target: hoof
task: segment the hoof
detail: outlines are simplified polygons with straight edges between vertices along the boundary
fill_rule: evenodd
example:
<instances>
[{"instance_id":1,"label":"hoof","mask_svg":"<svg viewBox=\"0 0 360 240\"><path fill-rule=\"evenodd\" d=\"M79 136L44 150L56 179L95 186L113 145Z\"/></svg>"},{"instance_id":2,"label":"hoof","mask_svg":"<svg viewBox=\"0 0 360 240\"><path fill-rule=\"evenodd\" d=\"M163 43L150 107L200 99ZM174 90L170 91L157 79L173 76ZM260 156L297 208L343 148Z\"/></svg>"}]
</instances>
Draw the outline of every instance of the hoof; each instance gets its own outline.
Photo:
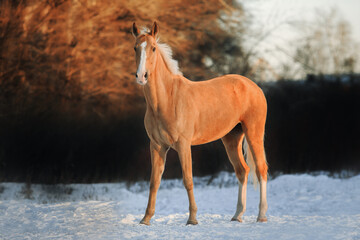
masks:
<instances>
[{"instance_id":1,"label":"hoof","mask_svg":"<svg viewBox=\"0 0 360 240\"><path fill-rule=\"evenodd\" d=\"M232 221L236 221L242 223L243 222L241 218L236 218L234 217L230 220Z\"/></svg>"},{"instance_id":2,"label":"hoof","mask_svg":"<svg viewBox=\"0 0 360 240\"><path fill-rule=\"evenodd\" d=\"M188 220L186 224L187 225L197 225L198 223L196 219L194 220Z\"/></svg>"},{"instance_id":3,"label":"hoof","mask_svg":"<svg viewBox=\"0 0 360 240\"><path fill-rule=\"evenodd\" d=\"M150 226L150 221L148 220L142 219L139 224L141 224L145 225Z\"/></svg>"},{"instance_id":4,"label":"hoof","mask_svg":"<svg viewBox=\"0 0 360 240\"><path fill-rule=\"evenodd\" d=\"M257 222L267 222L267 218L265 217L261 217L263 218L259 218L258 217Z\"/></svg>"}]
</instances>

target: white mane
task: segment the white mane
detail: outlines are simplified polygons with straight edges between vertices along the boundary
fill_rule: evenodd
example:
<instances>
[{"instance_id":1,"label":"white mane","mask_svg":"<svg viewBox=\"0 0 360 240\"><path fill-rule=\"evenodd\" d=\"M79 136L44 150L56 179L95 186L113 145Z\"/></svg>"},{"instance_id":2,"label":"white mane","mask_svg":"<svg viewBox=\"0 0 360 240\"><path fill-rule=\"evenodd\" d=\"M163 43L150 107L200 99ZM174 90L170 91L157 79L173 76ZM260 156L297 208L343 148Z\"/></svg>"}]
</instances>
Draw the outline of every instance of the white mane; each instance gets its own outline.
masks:
<instances>
[{"instance_id":1,"label":"white mane","mask_svg":"<svg viewBox=\"0 0 360 240\"><path fill-rule=\"evenodd\" d=\"M169 45L168 45L164 43L159 43L159 38L156 39L156 40L158 47L158 49L160 52L166 65L170 71L172 73L176 75L182 75L182 72L179 70L178 61L173 59L172 56L172 50ZM143 27L140 32L140 34L149 34L149 29L145 27Z\"/></svg>"},{"instance_id":2,"label":"white mane","mask_svg":"<svg viewBox=\"0 0 360 240\"><path fill-rule=\"evenodd\" d=\"M178 61L174 60L172 57L172 50L167 44L163 43L159 43L157 38L157 41L158 47L165 63L170 71L172 73L176 75L182 75L182 72L179 70Z\"/></svg>"}]
</instances>

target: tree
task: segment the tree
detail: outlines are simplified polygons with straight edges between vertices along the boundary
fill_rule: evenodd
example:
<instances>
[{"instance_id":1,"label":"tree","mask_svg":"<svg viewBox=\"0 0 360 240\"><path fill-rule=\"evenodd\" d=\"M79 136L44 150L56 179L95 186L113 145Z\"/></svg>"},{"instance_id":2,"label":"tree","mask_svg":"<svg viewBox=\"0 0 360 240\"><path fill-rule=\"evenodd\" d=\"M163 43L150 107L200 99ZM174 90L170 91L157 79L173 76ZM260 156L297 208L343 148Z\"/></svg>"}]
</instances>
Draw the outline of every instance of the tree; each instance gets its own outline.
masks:
<instances>
[{"instance_id":1,"label":"tree","mask_svg":"<svg viewBox=\"0 0 360 240\"><path fill-rule=\"evenodd\" d=\"M316 18L312 21L304 21L294 24L294 26L299 32L299 37L293 41L295 44L295 49L293 54L288 54L294 63L292 64L287 63L282 66L284 66L282 76L286 78L293 77L303 77L307 74L337 74L352 73L357 70L356 68L356 64L359 57L357 54L358 44L352 39L351 32L351 27L349 23L341 17L338 11L334 8L329 11L321 10L316 10L315 14ZM278 48L284 52L287 53L283 48Z\"/></svg>"},{"instance_id":2,"label":"tree","mask_svg":"<svg viewBox=\"0 0 360 240\"><path fill-rule=\"evenodd\" d=\"M24 102L24 106L20 110L35 112L37 107L41 112L59 107L56 111L81 113L85 118L88 113L102 118L114 115L116 117L128 114L136 114L144 107L144 103L141 90L134 81L135 64L133 58L133 39L129 30L134 21L143 26L149 26L155 19L160 23L161 41L168 43L173 49L175 57L179 62L183 74L193 80L203 80L222 73L235 72L227 66L232 63L239 74L247 62L233 61L233 57L241 57L242 49L235 32L228 29L236 29L236 33L243 30L240 19L234 23L234 17L228 17L242 14L241 4L236 6L229 0L216 0L202 1L178 0L170 2L166 0L115 1L109 0L80 0L14 1L6 0L0 2L0 74L0 99L7 103L0 106L8 106L7 112L14 108L10 102ZM233 28L226 27L232 24Z\"/></svg>"}]
</instances>

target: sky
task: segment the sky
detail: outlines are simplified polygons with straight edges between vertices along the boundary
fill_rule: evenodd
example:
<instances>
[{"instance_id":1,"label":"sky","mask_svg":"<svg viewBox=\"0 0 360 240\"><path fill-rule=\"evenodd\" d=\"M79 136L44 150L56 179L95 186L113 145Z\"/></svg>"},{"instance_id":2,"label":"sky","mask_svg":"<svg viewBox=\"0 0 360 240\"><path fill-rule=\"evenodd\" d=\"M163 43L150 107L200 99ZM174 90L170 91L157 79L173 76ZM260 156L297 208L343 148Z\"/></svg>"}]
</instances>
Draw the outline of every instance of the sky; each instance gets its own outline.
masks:
<instances>
[{"instance_id":1,"label":"sky","mask_svg":"<svg viewBox=\"0 0 360 240\"><path fill-rule=\"evenodd\" d=\"M360 45L360 0L284 0L238 0L252 16L253 25L258 29L264 32L268 31L272 33L256 48L275 69L279 64L279 60L287 58L276 50L276 46L285 46L290 43L297 33L291 25L285 23L288 22L314 19L316 9L324 10L329 12L331 8L336 8L338 11L340 16L350 24L352 31L353 40Z\"/></svg>"},{"instance_id":2,"label":"sky","mask_svg":"<svg viewBox=\"0 0 360 240\"><path fill-rule=\"evenodd\" d=\"M328 9L332 7L336 7L340 12L344 18L350 23L353 29L353 33L355 38L360 41L360 0L300 0L302 1L294 0L240 0L240 2L244 4L246 8L253 12L256 21L261 21L259 22L265 23L264 21L270 20L267 24L272 24L276 21L287 18L301 19L305 19L312 16L315 8L324 9Z\"/></svg>"}]
</instances>

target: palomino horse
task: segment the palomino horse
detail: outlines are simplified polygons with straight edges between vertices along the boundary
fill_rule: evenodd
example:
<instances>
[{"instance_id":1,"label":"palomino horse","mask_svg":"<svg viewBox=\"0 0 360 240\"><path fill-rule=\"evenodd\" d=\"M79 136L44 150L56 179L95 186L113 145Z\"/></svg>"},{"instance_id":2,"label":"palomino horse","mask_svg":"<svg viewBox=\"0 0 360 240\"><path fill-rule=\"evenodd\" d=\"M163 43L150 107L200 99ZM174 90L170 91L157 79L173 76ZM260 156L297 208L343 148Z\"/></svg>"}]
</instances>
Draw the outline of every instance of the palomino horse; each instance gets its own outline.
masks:
<instances>
[{"instance_id":1,"label":"palomino horse","mask_svg":"<svg viewBox=\"0 0 360 240\"><path fill-rule=\"evenodd\" d=\"M263 144L267 107L266 99L261 89L253 82L247 78L239 75L227 75L206 81L194 82L185 78L179 70L177 61L172 59L172 52L169 46L158 42L157 36L159 31L158 25L155 21L150 32L144 28L141 32L134 23L132 29L133 34L136 40L135 46L137 71L136 76L137 83L142 84L147 106L144 123L150 141L151 159L152 166L148 204L145 215L140 223L150 225L150 220L155 212L156 197L164 168L167 151L171 148L177 151L181 163L184 185L187 191L189 202L189 217L187 224L197 224L196 216L197 208L194 197L193 188L191 145L204 144L221 138L234 169L239 182L238 202L236 212L232 220L242 222L242 216L246 207L246 189L249 170L256 172L256 177L260 184L260 203L257 221L262 222L268 221L265 215L267 210L266 187L268 169ZM248 145L247 164L242 153L242 144L245 135Z\"/></svg>"}]
</instances>

